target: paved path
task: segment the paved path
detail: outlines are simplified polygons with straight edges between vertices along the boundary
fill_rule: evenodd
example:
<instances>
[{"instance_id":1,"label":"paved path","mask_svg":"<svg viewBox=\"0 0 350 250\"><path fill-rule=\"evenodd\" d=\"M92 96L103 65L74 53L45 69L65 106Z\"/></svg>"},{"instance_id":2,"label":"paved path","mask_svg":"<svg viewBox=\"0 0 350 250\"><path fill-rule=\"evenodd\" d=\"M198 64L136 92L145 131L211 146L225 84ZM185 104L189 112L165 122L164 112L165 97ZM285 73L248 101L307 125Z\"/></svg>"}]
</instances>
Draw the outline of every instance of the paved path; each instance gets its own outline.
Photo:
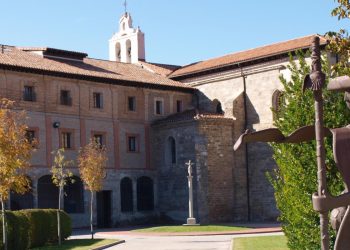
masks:
<instances>
[{"instance_id":1,"label":"paved path","mask_svg":"<svg viewBox=\"0 0 350 250\"><path fill-rule=\"evenodd\" d=\"M110 250L231 250L231 245L232 239L239 237L268 236L266 235L281 235L281 232L271 232L271 228L265 228L268 233L263 230L258 231L250 230L249 232L236 234L227 234L227 232L223 235L208 235L201 233L197 233L198 235L181 235L176 236L172 235L141 233L136 233L128 231L109 231L96 233L96 238L108 238L113 239L113 238L125 240L125 243L107 249ZM82 232L77 235L73 236L73 238L85 238L90 236ZM277 231L276 227L274 231Z\"/></svg>"},{"instance_id":2,"label":"paved path","mask_svg":"<svg viewBox=\"0 0 350 250\"><path fill-rule=\"evenodd\" d=\"M125 243L109 248L107 250L229 250L231 245L232 236L226 235L221 236L217 235L218 236L147 236L124 236Z\"/></svg>"},{"instance_id":3,"label":"paved path","mask_svg":"<svg viewBox=\"0 0 350 250\"><path fill-rule=\"evenodd\" d=\"M264 234L253 234L231 235L223 235L201 236L134 236L128 236L124 235L125 243L106 249L108 250L231 250L231 244L233 239L239 237L267 236L270 235L280 235L283 233L266 233Z\"/></svg>"}]
</instances>

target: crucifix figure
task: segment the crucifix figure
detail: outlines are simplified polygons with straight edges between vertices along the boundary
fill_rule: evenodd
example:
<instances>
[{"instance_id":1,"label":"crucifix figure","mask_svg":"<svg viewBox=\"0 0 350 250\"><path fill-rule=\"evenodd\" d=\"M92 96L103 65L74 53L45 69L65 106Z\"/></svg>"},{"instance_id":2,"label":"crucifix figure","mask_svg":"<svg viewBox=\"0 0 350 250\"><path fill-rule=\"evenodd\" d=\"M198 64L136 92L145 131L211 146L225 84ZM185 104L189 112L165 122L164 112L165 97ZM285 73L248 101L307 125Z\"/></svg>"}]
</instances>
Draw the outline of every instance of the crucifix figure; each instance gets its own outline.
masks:
<instances>
[{"instance_id":1,"label":"crucifix figure","mask_svg":"<svg viewBox=\"0 0 350 250\"><path fill-rule=\"evenodd\" d=\"M191 161L190 159L188 163L186 163L186 164L188 168L188 176L192 176L192 165L194 165Z\"/></svg>"},{"instance_id":2,"label":"crucifix figure","mask_svg":"<svg viewBox=\"0 0 350 250\"><path fill-rule=\"evenodd\" d=\"M193 180L192 171L192 165L194 165L191 161L190 159L186 164L188 168L188 178L189 196L189 216L187 219L187 224L184 225L199 225L197 224L196 223L196 219L194 218L193 211L193 191L192 178Z\"/></svg>"}]
</instances>

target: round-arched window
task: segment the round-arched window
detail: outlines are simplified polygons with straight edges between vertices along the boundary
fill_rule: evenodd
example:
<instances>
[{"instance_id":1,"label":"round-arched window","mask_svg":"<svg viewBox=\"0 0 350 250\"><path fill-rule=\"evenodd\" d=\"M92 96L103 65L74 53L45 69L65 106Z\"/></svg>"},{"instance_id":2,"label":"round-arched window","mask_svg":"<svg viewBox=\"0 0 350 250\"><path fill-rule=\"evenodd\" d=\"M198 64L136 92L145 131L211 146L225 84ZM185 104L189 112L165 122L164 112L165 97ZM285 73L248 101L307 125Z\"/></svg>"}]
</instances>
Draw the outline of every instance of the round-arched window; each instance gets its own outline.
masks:
<instances>
[{"instance_id":1,"label":"round-arched window","mask_svg":"<svg viewBox=\"0 0 350 250\"><path fill-rule=\"evenodd\" d=\"M52 208L57 209L58 207L58 202L59 192L58 187L53 184L52 181L52 176L50 175L46 175L39 178L38 183L37 190L38 188L38 208Z\"/></svg>"},{"instance_id":2,"label":"round-arched window","mask_svg":"<svg viewBox=\"0 0 350 250\"><path fill-rule=\"evenodd\" d=\"M132 181L130 178L126 177L125 177L121 180L120 185L121 207L121 211L124 212L132 212L133 210L133 194Z\"/></svg>"},{"instance_id":3,"label":"round-arched window","mask_svg":"<svg viewBox=\"0 0 350 250\"><path fill-rule=\"evenodd\" d=\"M153 181L150 177L144 176L141 177L137 179L137 207L138 211L150 211L154 209L154 192Z\"/></svg>"},{"instance_id":4,"label":"round-arched window","mask_svg":"<svg viewBox=\"0 0 350 250\"><path fill-rule=\"evenodd\" d=\"M219 100L215 99L214 101L213 99L213 108L215 113L220 114L224 114L224 113L221 102Z\"/></svg>"},{"instance_id":5,"label":"round-arched window","mask_svg":"<svg viewBox=\"0 0 350 250\"><path fill-rule=\"evenodd\" d=\"M130 63L131 61L131 55L132 51L131 42L132 41L128 40L126 42L126 55L127 63Z\"/></svg>"},{"instance_id":6,"label":"round-arched window","mask_svg":"<svg viewBox=\"0 0 350 250\"><path fill-rule=\"evenodd\" d=\"M277 89L277 90L274 91L272 97L272 110L274 119L276 119L279 112L281 112L281 106L283 99L283 91Z\"/></svg>"}]
</instances>

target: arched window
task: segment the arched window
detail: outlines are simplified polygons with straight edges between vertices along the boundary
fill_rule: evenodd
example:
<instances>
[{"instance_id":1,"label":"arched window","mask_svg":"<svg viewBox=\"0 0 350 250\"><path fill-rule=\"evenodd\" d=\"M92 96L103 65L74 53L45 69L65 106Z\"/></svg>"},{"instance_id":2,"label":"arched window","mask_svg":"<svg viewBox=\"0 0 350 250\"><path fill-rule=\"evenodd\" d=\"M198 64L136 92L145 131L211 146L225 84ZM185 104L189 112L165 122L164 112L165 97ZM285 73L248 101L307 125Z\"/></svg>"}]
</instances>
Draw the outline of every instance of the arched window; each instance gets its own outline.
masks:
<instances>
[{"instance_id":1,"label":"arched window","mask_svg":"<svg viewBox=\"0 0 350 250\"><path fill-rule=\"evenodd\" d=\"M214 101L213 99L214 112L216 112L218 114L224 114L224 112L222 108L221 102L216 99Z\"/></svg>"},{"instance_id":2,"label":"arched window","mask_svg":"<svg viewBox=\"0 0 350 250\"><path fill-rule=\"evenodd\" d=\"M283 100L283 92L277 89L277 90L274 91L272 97L272 108L274 119L278 118L276 116L281 110L281 104Z\"/></svg>"},{"instance_id":3,"label":"arched window","mask_svg":"<svg viewBox=\"0 0 350 250\"><path fill-rule=\"evenodd\" d=\"M168 140L168 147L170 159L169 159L172 164L176 164L176 143L174 138L173 137L169 137Z\"/></svg>"},{"instance_id":4,"label":"arched window","mask_svg":"<svg viewBox=\"0 0 350 250\"><path fill-rule=\"evenodd\" d=\"M121 180L120 187L121 205L121 211L124 212L132 212L133 210L133 198L132 181L130 178L126 177Z\"/></svg>"},{"instance_id":5,"label":"arched window","mask_svg":"<svg viewBox=\"0 0 350 250\"><path fill-rule=\"evenodd\" d=\"M223 113L222 107L220 102L219 102L216 107L216 113L220 114L224 114Z\"/></svg>"},{"instance_id":6,"label":"arched window","mask_svg":"<svg viewBox=\"0 0 350 250\"><path fill-rule=\"evenodd\" d=\"M64 188L65 195L64 198L64 210L68 213L84 213L84 191L83 184L80 178L75 176L73 178L73 183L68 183Z\"/></svg>"},{"instance_id":7,"label":"arched window","mask_svg":"<svg viewBox=\"0 0 350 250\"><path fill-rule=\"evenodd\" d=\"M28 178L30 181L30 185L29 189L26 193L22 194L14 193L16 192L11 192L10 197L10 204L11 210L15 210L28 209L34 208L33 199L32 187L32 183L30 179Z\"/></svg>"},{"instance_id":8,"label":"arched window","mask_svg":"<svg viewBox=\"0 0 350 250\"><path fill-rule=\"evenodd\" d=\"M120 61L121 59L121 47L120 43L117 43L116 46L116 57L117 61Z\"/></svg>"},{"instance_id":9,"label":"arched window","mask_svg":"<svg viewBox=\"0 0 350 250\"><path fill-rule=\"evenodd\" d=\"M39 178L38 183L38 188L37 186L38 192L38 208L58 208L58 200L59 192L58 187L53 184L52 181L51 175L46 175Z\"/></svg>"},{"instance_id":10,"label":"arched window","mask_svg":"<svg viewBox=\"0 0 350 250\"><path fill-rule=\"evenodd\" d=\"M131 52L132 54L131 42L132 41L128 40L126 42L126 62L129 63L131 62Z\"/></svg>"},{"instance_id":11,"label":"arched window","mask_svg":"<svg viewBox=\"0 0 350 250\"><path fill-rule=\"evenodd\" d=\"M140 177L137 181L137 207L138 211L150 211L154 209L154 196L153 181L151 178L143 176L144 177Z\"/></svg>"}]
</instances>

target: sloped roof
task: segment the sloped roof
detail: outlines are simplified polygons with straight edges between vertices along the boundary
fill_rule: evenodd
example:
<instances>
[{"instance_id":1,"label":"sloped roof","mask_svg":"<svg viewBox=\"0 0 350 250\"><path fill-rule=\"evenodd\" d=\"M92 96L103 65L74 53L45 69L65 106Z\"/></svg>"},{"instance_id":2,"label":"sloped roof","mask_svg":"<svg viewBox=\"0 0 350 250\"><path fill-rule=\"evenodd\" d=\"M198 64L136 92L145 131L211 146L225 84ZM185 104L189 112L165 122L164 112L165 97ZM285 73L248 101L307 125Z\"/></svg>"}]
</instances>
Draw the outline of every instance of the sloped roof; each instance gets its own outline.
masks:
<instances>
[{"instance_id":1,"label":"sloped roof","mask_svg":"<svg viewBox=\"0 0 350 250\"><path fill-rule=\"evenodd\" d=\"M122 85L143 87L175 89L187 91L191 91L193 89L182 83L172 80L144 69L139 65L100 60L89 58L82 58L82 60L55 60L21 50L15 47L7 46L0 48L0 68L2 68L17 71L21 71L33 73L38 73L63 77L69 78L80 79L98 82L103 82ZM48 48L41 48L44 50Z\"/></svg>"},{"instance_id":2,"label":"sloped roof","mask_svg":"<svg viewBox=\"0 0 350 250\"><path fill-rule=\"evenodd\" d=\"M35 51L39 51L45 53L43 54L53 55L72 56L76 58L84 58L88 56L88 54L82 52L72 51L63 50L54 48L46 47L15 47L18 49L24 51L28 51L30 52Z\"/></svg>"},{"instance_id":3,"label":"sloped roof","mask_svg":"<svg viewBox=\"0 0 350 250\"><path fill-rule=\"evenodd\" d=\"M178 113L169 115L163 119L157 120L151 125L159 125L173 123L185 121L200 120L234 120L232 119L234 118L226 117L222 114L204 112L197 109L191 109Z\"/></svg>"},{"instance_id":4,"label":"sloped roof","mask_svg":"<svg viewBox=\"0 0 350 250\"><path fill-rule=\"evenodd\" d=\"M176 70L180 68L181 68L181 66L175 65L163 64L148 62L140 61L139 63L146 68L158 74L166 77Z\"/></svg>"},{"instance_id":5,"label":"sloped roof","mask_svg":"<svg viewBox=\"0 0 350 250\"><path fill-rule=\"evenodd\" d=\"M291 40L268 45L256 48L227 55L203 61L184 66L169 75L170 78L174 78L193 74L223 67L244 62L262 59L268 57L284 54L293 51L300 49L306 49L310 47L312 40L315 36L320 36L320 45L324 45L328 42L324 37L317 35L310 35L304 37L298 38Z\"/></svg>"}]
</instances>

